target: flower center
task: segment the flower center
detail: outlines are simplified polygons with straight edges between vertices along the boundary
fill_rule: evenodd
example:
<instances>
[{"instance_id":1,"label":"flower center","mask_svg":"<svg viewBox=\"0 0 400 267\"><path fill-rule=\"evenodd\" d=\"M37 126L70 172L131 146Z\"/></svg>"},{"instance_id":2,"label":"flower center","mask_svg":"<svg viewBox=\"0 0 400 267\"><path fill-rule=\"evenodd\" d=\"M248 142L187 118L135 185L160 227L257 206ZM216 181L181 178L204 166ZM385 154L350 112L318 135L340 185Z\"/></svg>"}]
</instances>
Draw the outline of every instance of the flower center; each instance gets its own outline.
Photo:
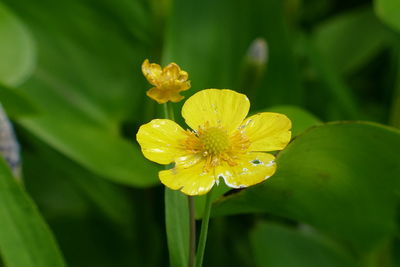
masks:
<instances>
[{"instance_id":1,"label":"flower center","mask_svg":"<svg viewBox=\"0 0 400 267\"><path fill-rule=\"evenodd\" d=\"M182 142L182 146L188 154L200 156L205 162L204 171L207 172L225 162L231 166L237 165L237 160L240 155L246 152L250 145L249 139L240 131L235 131L230 137L227 131L221 127L209 127L207 122L204 126L199 127L198 131L191 131L189 130L186 132L187 136Z\"/></svg>"},{"instance_id":2,"label":"flower center","mask_svg":"<svg viewBox=\"0 0 400 267\"><path fill-rule=\"evenodd\" d=\"M200 134L199 137L200 140L203 145L205 151L208 154L214 155L218 155L226 151L229 147L229 138L227 132L220 128L216 127L210 127Z\"/></svg>"}]
</instances>

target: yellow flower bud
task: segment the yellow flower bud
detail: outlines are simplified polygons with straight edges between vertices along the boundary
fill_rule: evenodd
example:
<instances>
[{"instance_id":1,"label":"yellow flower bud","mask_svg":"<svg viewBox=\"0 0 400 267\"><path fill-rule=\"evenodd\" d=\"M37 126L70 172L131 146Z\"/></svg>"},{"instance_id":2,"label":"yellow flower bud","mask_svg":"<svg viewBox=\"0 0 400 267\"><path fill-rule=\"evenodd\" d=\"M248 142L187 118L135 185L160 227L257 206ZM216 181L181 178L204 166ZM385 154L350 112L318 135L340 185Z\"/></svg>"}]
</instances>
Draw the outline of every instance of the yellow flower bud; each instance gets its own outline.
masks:
<instances>
[{"instance_id":1,"label":"yellow flower bud","mask_svg":"<svg viewBox=\"0 0 400 267\"><path fill-rule=\"evenodd\" d=\"M155 86L147 91L147 95L154 100L161 104L165 103L169 101L174 102L179 102L185 97L178 93L188 90L191 86L190 85L190 81L188 81L188 73L180 68L177 64L171 63L162 69L159 64L151 63L146 59L142 65L142 71L144 75L150 84Z\"/></svg>"}]
</instances>

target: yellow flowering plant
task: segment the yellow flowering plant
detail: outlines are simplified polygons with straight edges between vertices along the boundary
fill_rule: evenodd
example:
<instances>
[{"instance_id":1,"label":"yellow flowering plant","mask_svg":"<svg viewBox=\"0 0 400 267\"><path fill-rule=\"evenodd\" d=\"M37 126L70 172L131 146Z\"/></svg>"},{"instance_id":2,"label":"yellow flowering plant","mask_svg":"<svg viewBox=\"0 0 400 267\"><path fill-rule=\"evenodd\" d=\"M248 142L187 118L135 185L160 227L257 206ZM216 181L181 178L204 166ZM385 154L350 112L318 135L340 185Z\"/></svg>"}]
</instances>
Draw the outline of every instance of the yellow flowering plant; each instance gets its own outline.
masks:
<instances>
[{"instance_id":1,"label":"yellow flowering plant","mask_svg":"<svg viewBox=\"0 0 400 267\"><path fill-rule=\"evenodd\" d=\"M236 188L247 187L261 182L273 175L276 169L275 157L267 152L283 149L291 139L291 121L283 114L267 112L257 114L246 118L250 105L248 98L244 95L231 90L208 89L196 93L186 101L182 108L182 115L186 123L192 130L185 130L172 120L164 119L156 119L146 124L141 126L137 134L137 139L146 158L160 164L176 163L173 168L159 172L159 177L162 183L171 189L179 190L188 195L199 195L206 194L222 178L229 187Z\"/></svg>"},{"instance_id":2,"label":"yellow flowering plant","mask_svg":"<svg viewBox=\"0 0 400 267\"><path fill-rule=\"evenodd\" d=\"M146 78L154 87L147 91L148 96L164 106L165 115L166 119L155 119L141 126L137 134L137 140L145 157L154 162L167 165L173 164L171 168L159 172L159 178L164 185L173 190L179 190L188 196L189 219L188 224L190 231L188 266L202 266L211 207L211 193L207 197L197 253L195 253L195 239L194 196L206 194L222 179L231 188L242 188L257 184L271 177L276 171L275 156L269 153L265 153L283 149L289 142L291 138L291 121L283 114L267 112L257 114L247 118L250 106L249 99L243 94L227 89L207 89L196 93L185 102L182 108L182 116L190 129L185 130L173 120L174 115L170 113L169 102L177 102L185 98L179 93L190 88L188 73L184 71L174 62L162 69L159 64L151 63L146 59L142 65L142 71ZM165 204L166 212L167 236L171 238L171 232L176 232L176 224L183 225L179 218L174 217L175 221L168 220L168 215L171 210L179 209L185 215L182 202L177 206L176 200L168 201L175 198L170 191L166 190Z\"/></svg>"}]
</instances>

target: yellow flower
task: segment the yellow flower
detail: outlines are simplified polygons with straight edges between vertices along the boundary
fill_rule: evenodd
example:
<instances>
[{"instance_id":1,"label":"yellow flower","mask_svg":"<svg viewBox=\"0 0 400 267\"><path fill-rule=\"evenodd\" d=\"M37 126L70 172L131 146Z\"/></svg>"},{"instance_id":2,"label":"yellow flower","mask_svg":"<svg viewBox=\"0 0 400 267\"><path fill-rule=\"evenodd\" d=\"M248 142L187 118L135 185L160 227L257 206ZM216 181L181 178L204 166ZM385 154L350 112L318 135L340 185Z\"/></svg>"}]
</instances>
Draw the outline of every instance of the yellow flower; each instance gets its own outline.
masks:
<instances>
[{"instance_id":1,"label":"yellow flower","mask_svg":"<svg viewBox=\"0 0 400 267\"><path fill-rule=\"evenodd\" d=\"M162 69L160 65L153 63L149 63L147 58L142 65L142 71L149 83L156 86L147 91L147 96L155 100L160 104L165 103L169 101L174 102L178 102L185 98L178 93L187 90L191 87L190 85L190 81L188 81L188 72L181 70L179 66L175 63L171 63L167 66Z\"/></svg>"},{"instance_id":2,"label":"yellow flower","mask_svg":"<svg viewBox=\"0 0 400 267\"><path fill-rule=\"evenodd\" d=\"M182 113L187 125L191 127L193 131L183 129L173 121L165 119L156 119L146 124L141 126L137 134L137 139L144 155L148 159L161 164L175 163L174 168L158 172L162 183L171 189L179 190L188 195L201 195L206 193L222 178L229 187L236 188L247 187L261 182L273 175L276 169L275 158L272 154L262 152L281 150L289 143L291 136L291 122L284 114L265 112L251 116L246 119L250 105L248 98L244 95L230 90L207 89L196 93L185 102L182 109Z\"/></svg>"}]
</instances>

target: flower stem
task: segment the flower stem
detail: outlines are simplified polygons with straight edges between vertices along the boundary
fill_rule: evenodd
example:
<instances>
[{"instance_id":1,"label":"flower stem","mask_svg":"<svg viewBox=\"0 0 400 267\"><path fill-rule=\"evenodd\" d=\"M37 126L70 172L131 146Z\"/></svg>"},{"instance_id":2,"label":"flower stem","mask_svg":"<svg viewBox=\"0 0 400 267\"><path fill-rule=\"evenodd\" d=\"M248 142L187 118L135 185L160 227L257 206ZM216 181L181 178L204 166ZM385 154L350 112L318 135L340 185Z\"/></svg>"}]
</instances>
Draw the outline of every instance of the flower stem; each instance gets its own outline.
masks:
<instances>
[{"instance_id":1,"label":"flower stem","mask_svg":"<svg viewBox=\"0 0 400 267\"><path fill-rule=\"evenodd\" d=\"M196 258L196 262L195 266L198 267L202 267L207 236L208 230L209 221L210 217L212 200L212 189L207 195L205 208L203 217L202 222L201 229L198 246Z\"/></svg>"},{"instance_id":2,"label":"flower stem","mask_svg":"<svg viewBox=\"0 0 400 267\"><path fill-rule=\"evenodd\" d=\"M189 216L190 235L189 246L189 261L188 265L189 267L193 267L195 262L196 244L196 229L195 212L194 197L192 196L188 196Z\"/></svg>"},{"instance_id":3,"label":"flower stem","mask_svg":"<svg viewBox=\"0 0 400 267\"><path fill-rule=\"evenodd\" d=\"M164 116L167 119L174 120L174 113L173 108L170 102L168 102L163 104Z\"/></svg>"}]
</instances>

